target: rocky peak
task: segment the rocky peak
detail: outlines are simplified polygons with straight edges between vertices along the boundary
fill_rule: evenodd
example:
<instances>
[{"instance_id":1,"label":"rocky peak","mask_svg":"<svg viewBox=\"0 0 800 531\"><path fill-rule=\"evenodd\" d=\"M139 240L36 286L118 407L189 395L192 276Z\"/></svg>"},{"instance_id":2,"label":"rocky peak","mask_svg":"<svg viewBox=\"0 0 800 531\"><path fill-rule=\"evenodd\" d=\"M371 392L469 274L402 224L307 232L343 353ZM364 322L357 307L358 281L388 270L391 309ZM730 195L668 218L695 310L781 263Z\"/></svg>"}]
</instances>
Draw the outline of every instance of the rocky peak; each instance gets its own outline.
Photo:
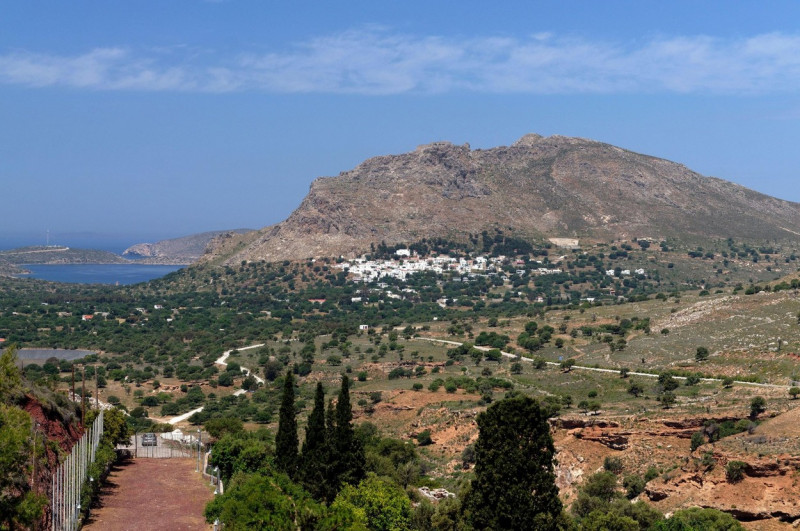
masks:
<instances>
[{"instance_id":1,"label":"rocky peak","mask_svg":"<svg viewBox=\"0 0 800 531\"><path fill-rule=\"evenodd\" d=\"M671 237L759 239L795 239L800 230L800 206L758 193L720 179L704 177L678 164L587 139L527 134L511 145L473 151L468 144L459 146L449 142L435 142L419 146L410 153L374 157L337 176L314 180L308 196L287 220L242 242L243 249L226 258L229 264L245 260L276 260L357 254L369 249L370 243L407 243L434 236L466 241L468 235L499 227L523 238L567 237L608 240L623 237Z\"/></svg>"}]
</instances>

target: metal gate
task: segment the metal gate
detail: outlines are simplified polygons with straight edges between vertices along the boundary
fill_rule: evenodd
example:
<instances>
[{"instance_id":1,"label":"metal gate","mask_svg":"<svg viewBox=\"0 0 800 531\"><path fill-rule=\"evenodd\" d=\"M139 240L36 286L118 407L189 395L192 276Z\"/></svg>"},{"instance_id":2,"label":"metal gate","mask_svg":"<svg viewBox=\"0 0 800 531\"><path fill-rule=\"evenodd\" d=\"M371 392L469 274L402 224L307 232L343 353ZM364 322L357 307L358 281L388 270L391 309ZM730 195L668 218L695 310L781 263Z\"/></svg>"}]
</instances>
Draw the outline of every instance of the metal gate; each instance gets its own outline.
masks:
<instances>
[{"instance_id":1,"label":"metal gate","mask_svg":"<svg viewBox=\"0 0 800 531\"><path fill-rule=\"evenodd\" d=\"M192 458L197 459L202 451L202 443L203 437L200 431L193 434L184 434L180 430L167 433L138 432L133 436L129 449L135 458Z\"/></svg>"}]
</instances>

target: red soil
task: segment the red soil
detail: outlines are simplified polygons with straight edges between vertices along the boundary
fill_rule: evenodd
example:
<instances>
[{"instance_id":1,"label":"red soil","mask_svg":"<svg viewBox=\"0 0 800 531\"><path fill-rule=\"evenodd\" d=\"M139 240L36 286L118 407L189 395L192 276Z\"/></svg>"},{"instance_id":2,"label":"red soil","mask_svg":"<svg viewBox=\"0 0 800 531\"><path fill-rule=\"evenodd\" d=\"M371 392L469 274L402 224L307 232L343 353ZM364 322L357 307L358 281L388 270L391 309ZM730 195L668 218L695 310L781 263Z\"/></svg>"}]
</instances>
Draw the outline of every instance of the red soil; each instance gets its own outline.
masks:
<instances>
[{"instance_id":1,"label":"red soil","mask_svg":"<svg viewBox=\"0 0 800 531\"><path fill-rule=\"evenodd\" d=\"M113 531L155 529L184 530L208 530L212 527L204 521L203 511L207 502L214 496L213 490L195 469L196 461L192 459L153 459L141 458L124 462L112 469L102 493L99 506L92 509L92 515L88 523L83 529L91 531Z\"/></svg>"}]
</instances>

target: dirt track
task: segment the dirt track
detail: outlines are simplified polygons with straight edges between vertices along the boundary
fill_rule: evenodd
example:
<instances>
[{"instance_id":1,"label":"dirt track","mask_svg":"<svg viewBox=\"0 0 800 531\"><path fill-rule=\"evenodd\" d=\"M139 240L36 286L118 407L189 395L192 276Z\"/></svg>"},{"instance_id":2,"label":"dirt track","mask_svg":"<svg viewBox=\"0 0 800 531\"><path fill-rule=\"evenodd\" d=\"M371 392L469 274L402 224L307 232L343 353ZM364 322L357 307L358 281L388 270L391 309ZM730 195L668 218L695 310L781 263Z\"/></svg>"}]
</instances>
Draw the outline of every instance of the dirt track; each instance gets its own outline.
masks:
<instances>
[{"instance_id":1,"label":"dirt track","mask_svg":"<svg viewBox=\"0 0 800 531\"><path fill-rule=\"evenodd\" d=\"M113 469L104 488L98 507L93 508L91 519L84 529L95 531L114 531L151 529L178 530L208 530L212 527L204 521L203 512L206 503L214 496L212 489L195 470L196 462L191 459L149 459L141 458L123 463Z\"/></svg>"}]
</instances>

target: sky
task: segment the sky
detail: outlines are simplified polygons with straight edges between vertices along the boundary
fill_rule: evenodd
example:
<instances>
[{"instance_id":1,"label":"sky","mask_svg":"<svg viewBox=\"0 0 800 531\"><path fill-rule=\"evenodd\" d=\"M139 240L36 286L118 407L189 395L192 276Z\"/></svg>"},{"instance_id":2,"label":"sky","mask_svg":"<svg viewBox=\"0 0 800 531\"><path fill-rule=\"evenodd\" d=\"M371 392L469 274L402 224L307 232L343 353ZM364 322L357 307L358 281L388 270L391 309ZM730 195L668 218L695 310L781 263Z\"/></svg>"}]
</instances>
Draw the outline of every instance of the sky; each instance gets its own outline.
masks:
<instances>
[{"instance_id":1,"label":"sky","mask_svg":"<svg viewBox=\"0 0 800 531\"><path fill-rule=\"evenodd\" d=\"M49 243L126 245L213 230L262 227L284 220L299 204L315 177L338 175L372 156L407 152L422 144L443 140L484 148L510 144L526 133L585 137L678 162L704 175L720 177L786 200L799 201L800 135L800 3L793 1L536 1L512 2L380 0L338 2L217 0L79 0L71 1L3 0L0 9L0 247Z\"/></svg>"}]
</instances>

